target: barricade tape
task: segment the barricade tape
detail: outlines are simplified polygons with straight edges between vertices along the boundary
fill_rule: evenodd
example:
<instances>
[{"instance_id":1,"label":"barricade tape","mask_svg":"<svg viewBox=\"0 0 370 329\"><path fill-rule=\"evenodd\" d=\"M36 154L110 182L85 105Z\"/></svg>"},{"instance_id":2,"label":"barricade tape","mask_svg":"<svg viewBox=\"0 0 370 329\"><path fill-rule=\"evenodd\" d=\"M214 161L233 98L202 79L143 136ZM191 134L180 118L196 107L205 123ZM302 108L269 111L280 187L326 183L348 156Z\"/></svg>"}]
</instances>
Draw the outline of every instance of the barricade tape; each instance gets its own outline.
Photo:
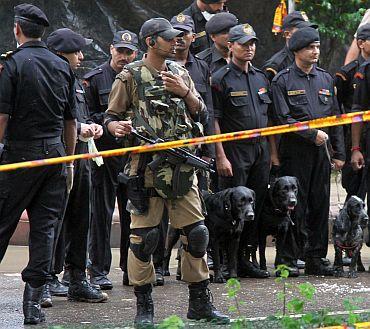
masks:
<instances>
[{"instance_id":1,"label":"barricade tape","mask_svg":"<svg viewBox=\"0 0 370 329\"><path fill-rule=\"evenodd\" d=\"M370 110L366 111L350 113L322 118L291 124L274 126L270 127L234 132L221 134L173 141L165 142L152 145L146 145L108 150L90 154L78 154L70 156L29 161L0 165L0 172L14 170L24 168L29 168L63 163L81 159L88 159L101 156L108 157L119 156L130 153L139 153L159 151L171 148L176 148L186 146L204 144L209 144L217 142L225 142L279 134L301 131L309 129L315 129L359 122L370 121Z\"/></svg>"}]
</instances>

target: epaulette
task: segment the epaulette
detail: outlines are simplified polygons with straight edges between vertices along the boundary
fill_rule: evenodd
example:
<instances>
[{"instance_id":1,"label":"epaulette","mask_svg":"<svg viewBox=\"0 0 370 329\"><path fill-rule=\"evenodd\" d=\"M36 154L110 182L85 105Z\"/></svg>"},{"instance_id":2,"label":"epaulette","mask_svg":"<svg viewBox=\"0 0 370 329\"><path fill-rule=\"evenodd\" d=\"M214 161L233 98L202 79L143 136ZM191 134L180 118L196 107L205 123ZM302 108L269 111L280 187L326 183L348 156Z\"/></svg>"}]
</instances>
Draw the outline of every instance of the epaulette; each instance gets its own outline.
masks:
<instances>
[{"instance_id":1,"label":"epaulette","mask_svg":"<svg viewBox=\"0 0 370 329\"><path fill-rule=\"evenodd\" d=\"M219 81L223 79L230 71L230 69L229 65L226 65L224 66L215 72L212 76L212 80L213 82L219 80Z\"/></svg>"},{"instance_id":2,"label":"epaulette","mask_svg":"<svg viewBox=\"0 0 370 329\"><path fill-rule=\"evenodd\" d=\"M103 71L104 70L100 67L99 67L87 73L83 76L83 79L87 80L88 79L89 79L94 76L98 74L101 74Z\"/></svg>"},{"instance_id":3,"label":"epaulette","mask_svg":"<svg viewBox=\"0 0 370 329\"><path fill-rule=\"evenodd\" d=\"M11 58L12 55L18 51L19 50L15 50L13 51L8 51L2 54L1 55L1 60L7 60L7 59Z\"/></svg>"},{"instance_id":4,"label":"epaulette","mask_svg":"<svg viewBox=\"0 0 370 329\"><path fill-rule=\"evenodd\" d=\"M276 74L272 81L273 82L279 79L279 77L285 74L288 74L290 72L290 68L287 68L282 70Z\"/></svg>"},{"instance_id":5,"label":"epaulette","mask_svg":"<svg viewBox=\"0 0 370 329\"><path fill-rule=\"evenodd\" d=\"M341 71L347 75L349 73L353 70L358 68L359 66L359 61L357 60L355 60L351 62L346 65L341 67L340 71ZM340 73L342 72L337 72Z\"/></svg>"},{"instance_id":6,"label":"epaulette","mask_svg":"<svg viewBox=\"0 0 370 329\"><path fill-rule=\"evenodd\" d=\"M210 56L211 52L211 48L208 48L204 50L195 55L195 57L199 58L199 59L203 60L209 56Z\"/></svg>"}]
</instances>

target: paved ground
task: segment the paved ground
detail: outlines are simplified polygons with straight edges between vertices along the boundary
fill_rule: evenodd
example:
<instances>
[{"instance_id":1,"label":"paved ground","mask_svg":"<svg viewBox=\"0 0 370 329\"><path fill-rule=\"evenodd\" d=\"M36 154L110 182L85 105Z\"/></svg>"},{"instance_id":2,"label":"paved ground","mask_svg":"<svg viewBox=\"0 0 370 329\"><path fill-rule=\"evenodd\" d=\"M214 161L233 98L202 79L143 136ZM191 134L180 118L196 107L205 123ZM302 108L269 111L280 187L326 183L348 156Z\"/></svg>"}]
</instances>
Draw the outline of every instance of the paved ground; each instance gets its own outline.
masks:
<instances>
[{"instance_id":1,"label":"paved ground","mask_svg":"<svg viewBox=\"0 0 370 329\"><path fill-rule=\"evenodd\" d=\"M102 304L89 304L68 302L65 298L54 298L54 306L46 311L48 326L66 325L70 328L74 328L79 324L88 327L95 325L100 328L110 325L122 328L131 322L135 313L135 306L132 288L121 286L121 271L117 268L118 260L118 250L113 249L113 266L110 277L115 287L109 294L109 302ZM27 247L10 247L4 260L0 267L0 328L22 328L22 301L23 283L20 277L20 272L28 260ZM333 311L344 311L343 298L363 297L361 308L370 310L370 273L361 273L358 279L308 277L302 276L296 279L289 279L291 283L311 282L317 288L317 296L314 303L309 305L309 309L327 308ZM241 308L243 314L248 317L266 316L274 314L281 310L281 303L277 300L276 296L281 287L272 277L268 279L241 279L241 300L246 302ZM156 322L172 314L177 314L184 318L186 317L187 303L187 285L175 280L175 276L166 279L165 286L154 288L154 297L156 309ZM232 303L227 299L225 286L221 284L212 284L211 289L213 293L216 306L224 312L228 312L228 308ZM370 263L370 249L365 247L363 251L363 258L366 268ZM268 262L271 268L274 253L273 248L268 248ZM333 253L330 249L329 259L333 259ZM175 269L171 268L172 273Z\"/></svg>"}]
</instances>

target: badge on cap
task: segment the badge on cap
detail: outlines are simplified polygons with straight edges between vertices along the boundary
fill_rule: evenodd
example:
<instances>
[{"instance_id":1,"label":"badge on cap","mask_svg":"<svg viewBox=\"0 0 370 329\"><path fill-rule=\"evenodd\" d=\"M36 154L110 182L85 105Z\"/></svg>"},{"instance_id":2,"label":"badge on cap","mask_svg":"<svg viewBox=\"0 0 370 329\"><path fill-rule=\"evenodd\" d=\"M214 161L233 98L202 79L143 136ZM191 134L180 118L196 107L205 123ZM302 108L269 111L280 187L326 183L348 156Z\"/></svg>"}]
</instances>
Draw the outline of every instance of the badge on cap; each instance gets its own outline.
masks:
<instances>
[{"instance_id":1,"label":"badge on cap","mask_svg":"<svg viewBox=\"0 0 370 329\"><path fill-rule=\"evenodd\" d=\"M122 36L122 40L126 42L131 42L132 38L130 34L126 32L126 34L125 32Z\"/></svg>"},{"instance_id":2,"label":"badge on cap","mask_svg":"<svg viewBox=\"0 0 370 329\"><path fill-rule=\"evenodd\" d=\"M243 30L245 34L249 35L253 34L253 28L250 26L252 25L250 25L246 23L247 24L243 24Z\"/></svg>"},{"instance_id":3,"label":"badge on cap","mask_svg":"<svg viewBox=\"0 0 370 329\"><path fill-rule=\"evenodd\" d=\"M177 22L182 23L184 23L186 19L184 14L180 13L181 14L178 14L176 18Z\"/></svg>"},{"instance_id":4,"label":"badge on cap","mask_svg":"<svg viewBox=\"0 0 370 329\"><path fill-rule=\"evenodd\" d=\"M309 21L309 19L306 13L307 12L301 11L302 18L307 22Z\"/></svg>"}]
</instances>

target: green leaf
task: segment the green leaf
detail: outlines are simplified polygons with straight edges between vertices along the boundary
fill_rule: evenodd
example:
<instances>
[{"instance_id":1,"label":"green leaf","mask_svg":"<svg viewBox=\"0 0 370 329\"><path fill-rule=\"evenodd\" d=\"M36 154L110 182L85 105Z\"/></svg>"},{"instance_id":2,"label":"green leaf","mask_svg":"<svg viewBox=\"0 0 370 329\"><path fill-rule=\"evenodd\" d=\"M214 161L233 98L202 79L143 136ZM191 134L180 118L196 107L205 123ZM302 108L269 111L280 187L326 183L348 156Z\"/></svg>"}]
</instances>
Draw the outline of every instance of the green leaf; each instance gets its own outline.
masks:
<instances>
[{"instance_id":1,"label":"green leaf","mask_svg":"<svg viewBox=\"0 0 370 329\"><path fill-rule=\"evenodd\" d=\"M288 310L292 312L298 313L302 313L303 311L304 305L304 301L297 298L294 298L288 302L287 305Z\"/></svg>"}]
</instances>

